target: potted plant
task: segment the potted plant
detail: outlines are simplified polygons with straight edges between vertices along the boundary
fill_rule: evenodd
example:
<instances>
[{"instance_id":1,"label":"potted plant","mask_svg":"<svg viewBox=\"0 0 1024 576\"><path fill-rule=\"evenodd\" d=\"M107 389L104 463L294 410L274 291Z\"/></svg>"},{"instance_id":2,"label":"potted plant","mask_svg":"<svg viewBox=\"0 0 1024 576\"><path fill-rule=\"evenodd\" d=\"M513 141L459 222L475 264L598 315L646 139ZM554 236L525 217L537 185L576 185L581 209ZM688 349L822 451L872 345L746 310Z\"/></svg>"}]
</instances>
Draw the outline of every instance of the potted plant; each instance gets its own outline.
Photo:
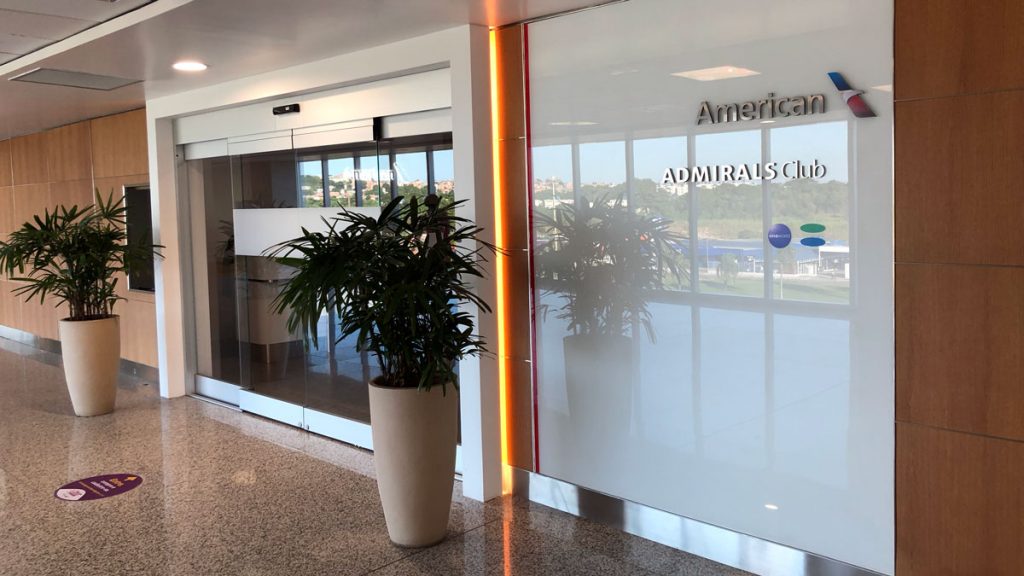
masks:
<instances>
[{"instance_id":1,"label":"potted plant","mask_svg":"<svg viewBox=\"0 0 1024 576\"><path fill-rule=\"evenodd\" d=\"M629 431L632 401L633 339L641 328L652 342L655 338L647 303L652 291L663 288L666 277L682 278L686 272L680 261L682 238L671 230L671 221L631 209L621 196L605 195L592 201L582 197L575 205L563 204L551 215L537 213L536 217L544 242L538 242L536 261L543 294L540 308L545 315L554 308L557 318L567 322L569 335L563 338L566 383L570 414L578 439L577 448L583 452L612 438L620 438Z\"/></svg>"},{"instance_id":2,"label":"potted plant","mask_svg":"<svg viewBox=\"0 0 1024 576\"><path fill-rule=\"evenodd\" d=\"M378 485L391 541L403 547L430 546L442 540L447 531L453 484L457 433L458 389L457 362L464 357L485 352L483 340L475 334L473 317L457 305L469 302L489 313L489 305L475 294L470 280L481 275L485 254L495 248L479 238L481 230L470 221L453 215L461 201L438 207L436 197L428 199L428 206L398 196L375 217L345 210L329 221L326 232L303 231L302 236L273 247L267 254L296 269L275 301L275 311L288 315L289 329L309 333L315 347L317 342L316 324L324 312L334 309L339 322L339 340L356 334L358 351L374 354L382 374L369 384L371 425Z\"/></svg>"},{"instance_id":3,"label":"potted plant","mask_svg":"<svg viewBox=\"0 0 1024 576\"><path fill-rule=\"evenodd\" d=\"M30 301L35 297L43 304L48 296L55 298L58 305L67 304L70 316L59 321L59 328L65 375L74 411L79 416L94 416L108 413L114 410L120 357L119 317L113 313L114 304L122 298L116 294L119 276L158 254L158 247L148 243L129 243L125 223L126 208L122 199L115 201L112 193L104 202L97 192L94 205L85 208L60 206L24 224L0 244L0 268L13 280L24 283L13 291Z\"/></svg>"}]
</instances>

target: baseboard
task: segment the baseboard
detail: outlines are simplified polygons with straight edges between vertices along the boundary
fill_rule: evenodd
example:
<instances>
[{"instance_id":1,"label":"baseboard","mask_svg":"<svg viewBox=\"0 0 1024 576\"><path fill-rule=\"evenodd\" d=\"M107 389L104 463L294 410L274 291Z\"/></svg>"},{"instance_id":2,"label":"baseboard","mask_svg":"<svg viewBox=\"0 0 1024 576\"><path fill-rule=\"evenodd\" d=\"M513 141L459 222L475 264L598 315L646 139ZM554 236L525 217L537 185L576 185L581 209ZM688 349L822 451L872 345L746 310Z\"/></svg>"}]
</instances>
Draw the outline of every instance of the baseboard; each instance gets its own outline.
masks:
<instances>
[{"instance_id":1,"label":"baseboard","mask_svg":"<svg viewBox=\"0 0 1024 576\"><path fill-rule=\"evenodd\" d=\"M0 326L0 338L9 340L46 352L57 354L61 354L61 344L58 340L54 340L5 326ZM148 381L157 382L159 378L159 372L157 368L127 360L122 358L120 366L120 372L125 375Z\"/></svg>"}]
</instances>

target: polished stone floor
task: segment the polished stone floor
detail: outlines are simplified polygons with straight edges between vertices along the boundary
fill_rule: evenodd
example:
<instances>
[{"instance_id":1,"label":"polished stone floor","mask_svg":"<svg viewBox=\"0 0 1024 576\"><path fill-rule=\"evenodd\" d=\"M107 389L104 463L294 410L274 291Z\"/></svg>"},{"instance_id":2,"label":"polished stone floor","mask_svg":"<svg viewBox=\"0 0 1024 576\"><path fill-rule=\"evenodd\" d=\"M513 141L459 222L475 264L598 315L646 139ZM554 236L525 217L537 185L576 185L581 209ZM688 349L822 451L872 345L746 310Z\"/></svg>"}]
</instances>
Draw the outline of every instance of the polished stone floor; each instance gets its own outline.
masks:
<instances>
[{"instance_id":1,"label":"polished stone floor","mask_svg":"<svg viewBox=\"0 0 1024 576\"><path fill-rule=\"evenodd\" d=\"M439 546L423 550L400 549L389 543L375 485L372 456L366 452L289 427L190 398L160 400L154 384L125 378L119 389L116 413L94 418L74 418L57 357L0 339L0 574L23 576L48 575L257 575L292 576L328 574L424 575L493 574L497 575L584 574L740 575L744 573L511 496L484 504L463 499L457 482L449 538ZM142 475L143 484L131 492L102 500L69 502L54 499L53 492L67 482L101 474L122 472Z\"/></svg>"}]
</instances>

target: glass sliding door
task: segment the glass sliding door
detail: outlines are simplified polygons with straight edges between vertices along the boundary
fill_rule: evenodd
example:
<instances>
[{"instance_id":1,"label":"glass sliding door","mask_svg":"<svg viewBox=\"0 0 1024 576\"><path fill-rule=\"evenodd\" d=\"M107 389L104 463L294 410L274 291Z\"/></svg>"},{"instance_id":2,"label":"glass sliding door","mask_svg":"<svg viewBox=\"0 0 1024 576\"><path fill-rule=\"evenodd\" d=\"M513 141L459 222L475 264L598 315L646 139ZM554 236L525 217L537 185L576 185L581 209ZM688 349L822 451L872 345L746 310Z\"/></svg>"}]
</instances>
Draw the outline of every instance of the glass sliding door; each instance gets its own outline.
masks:
<instances>
[{"instance_id":1,"label":"glass sliding door","mask_svg":"<svg viewBox=\"0 0 1024 576\"><path fill-rule=\"evenodd\" d=\"M325 312L308 334L288 329L287 314L276 314L273 304L294 269L265 256L266 250L280 241L299 236L302 226L314 227L336 215L339 207L373 213L392 199L392 192L408 197L436 193L445 201L455 199L450 134L441 134L388 141L188 160L195 291L197 391L260 414L368 448L369 401L367 383L380 373L374 355L356 350L355 336L342 338L334 312ZM318 345L313 345L312 330L316 331Z\"/></svg>"}]
</instances>

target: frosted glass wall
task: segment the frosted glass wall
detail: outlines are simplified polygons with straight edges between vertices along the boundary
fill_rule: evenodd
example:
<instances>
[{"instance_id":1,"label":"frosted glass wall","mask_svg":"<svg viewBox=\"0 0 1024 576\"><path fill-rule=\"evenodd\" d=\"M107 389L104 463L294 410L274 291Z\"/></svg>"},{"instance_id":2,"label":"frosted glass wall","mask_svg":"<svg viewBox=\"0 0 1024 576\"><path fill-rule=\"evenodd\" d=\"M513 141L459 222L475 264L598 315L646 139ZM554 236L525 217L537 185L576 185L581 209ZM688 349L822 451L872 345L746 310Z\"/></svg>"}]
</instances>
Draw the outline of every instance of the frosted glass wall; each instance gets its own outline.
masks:
<instances>
[{"instance_id":1,"label":"frosted glass wall","mask_svg":"<svg viewBox=\"0 0 1024 576\"><path fill-rule=\"evenodd\" d=\"M539 473L641 503L885 573L893 573L893 460L894 456L892 230L892 2L841 0L634 0L528 25L537 362Z\"/></svg>"}]
</instances>

